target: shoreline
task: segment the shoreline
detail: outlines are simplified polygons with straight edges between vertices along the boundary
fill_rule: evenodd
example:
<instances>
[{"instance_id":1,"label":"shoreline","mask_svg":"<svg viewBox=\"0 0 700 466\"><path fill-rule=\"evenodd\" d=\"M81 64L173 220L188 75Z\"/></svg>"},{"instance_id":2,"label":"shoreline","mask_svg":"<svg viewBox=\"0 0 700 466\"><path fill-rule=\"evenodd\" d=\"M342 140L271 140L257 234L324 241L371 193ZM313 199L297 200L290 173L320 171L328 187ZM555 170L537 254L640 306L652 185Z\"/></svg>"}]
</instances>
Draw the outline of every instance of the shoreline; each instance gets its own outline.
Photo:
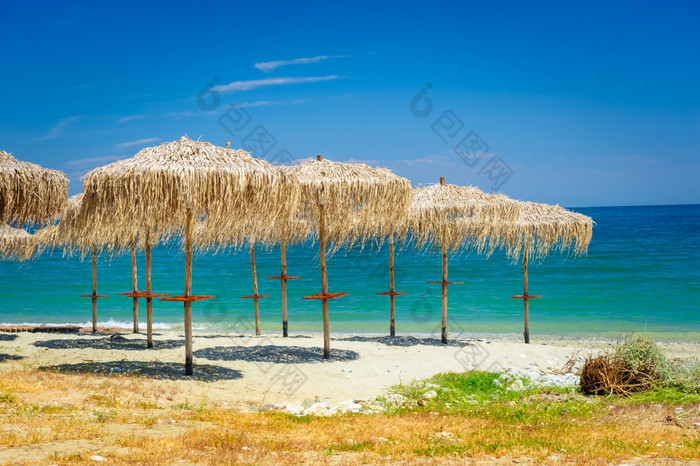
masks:
<instances>
[{"instance_id":1,"label":"shoreline","mask_svg":"<svg viewBox=\"0 0 700 466\"><path fill-rule=\"evenodd\" d=\"M547 333L539 334L531 332L530 336L533 343L543 342L547 343L562 342L597 343L605 344L615 343L633 335L644 335L658 343L680 343L700 341L700 332L687 332L687 337L683 338L668 337L670 332L618 332L616 336L596 334L589 334ZM448 327L449 338L478 340L518 341L522 340L522 334L513 332L508 333L490 332L450 332ZM91 333L92 327L90 323L24 323L0 323L0 333L11 333L6 328L27 326L32 327L51 327L74 326L81 327L81 334ZM248 335L255 332L251 329L200 327L193 325L193 334L217 335L226 336L231 334L242 335ZM132 324L128 322L98 322L98 332L106 333L133 334ZM366 331L351 331L339 330L335 331L331 330L331 338L353 336L389 337L388 332ZM158 333L183 332L183 327L162 322L153 322L154 336ZM440 334L431 332L409 332L397 332L396 337L439 338ZM309 336L314 337L323 335L321 330L290 330L290 337ZM261 328L261 336L277 336L281 334L281 330L272 330ZM146 335L145 322L139 321L139 334Z\"/></svg>"},{"instance_id":2,"label":"shoreline","mask_svg":"<svg viewBox=\"0 0 700 466\"><path fill-rule=\"evenodd\" d=\"M178 388L189 403L198 403L203 400L245 411L253 405L295 403L316 399L338 403L352 399L370 399L387 393L391 386L427 378L442 372L464 372L472 369L500 372L510 369L555 373L562 370L571 358L574 372L579 369L586 357L612 348L617 340L598 338L535 337L529 345L506 335L483 335L452 339L445 346L432 334L401 335L392 338L387 335L360 333L333 334L331 340L331 360L322 360L323 336L304 331L286 338L267 331L256 337L253 333L193 332L195 372L193 377L184 376L184 339L180 330L154 331L155 348L147 350L145 333L134 334L130 329L102 328L103 333L58 334L50 333L0 333L0 372L34 370L67 374L89 374L100 377L128 377L136 375L145 383ZM700 358L700 341L667 341L657 343L669 358Z\"/></svg>"}]
</instances>

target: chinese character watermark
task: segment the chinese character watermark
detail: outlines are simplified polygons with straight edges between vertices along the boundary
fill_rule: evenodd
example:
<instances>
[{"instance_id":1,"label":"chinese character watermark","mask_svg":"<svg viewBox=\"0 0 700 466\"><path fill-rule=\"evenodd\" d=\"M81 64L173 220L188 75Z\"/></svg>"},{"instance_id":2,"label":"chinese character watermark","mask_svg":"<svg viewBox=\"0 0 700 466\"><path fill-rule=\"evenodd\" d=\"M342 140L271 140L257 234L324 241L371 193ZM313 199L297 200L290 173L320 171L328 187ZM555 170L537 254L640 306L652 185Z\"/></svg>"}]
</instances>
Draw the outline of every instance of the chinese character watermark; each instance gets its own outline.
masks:
<instances>
[{"instance_id":1,"label":"chinese character watermark","mask_svg":"<svg viewBox=\"0 0 700 466\"><path fill-rule=\"evenodd\" d=\"M514 173L513 169L498 155L494 155L484 162L483 160L490 149L484 140L473 130L463 131L465 124L455 113L451 108L442 112L433 122L430 126L431 129L443 143L452 145L452 152L462 160L468 167L473 168L481 165L476 172L477 175L485 176L491 184L490 189L495 192L502 187ZM416 118L425 118L433 114L434 106L432 99L428 96L429 90L433 87L430 82L409 101L409 110Z\"/></svg>"}]
</instances>

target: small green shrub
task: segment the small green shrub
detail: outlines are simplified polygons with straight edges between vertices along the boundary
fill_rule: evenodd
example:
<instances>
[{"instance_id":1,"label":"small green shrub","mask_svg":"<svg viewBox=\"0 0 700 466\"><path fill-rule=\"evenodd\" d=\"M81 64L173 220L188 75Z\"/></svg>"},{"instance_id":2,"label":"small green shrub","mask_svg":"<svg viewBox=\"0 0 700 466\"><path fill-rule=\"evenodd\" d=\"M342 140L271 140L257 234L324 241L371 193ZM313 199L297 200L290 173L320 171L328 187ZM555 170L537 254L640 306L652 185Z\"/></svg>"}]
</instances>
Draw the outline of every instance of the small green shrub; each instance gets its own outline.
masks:
<instances>
[{"instance_id":1,"label":"small green shrub","mask_svg":"<svg viewBox=\"0 0 700 466\"><path fill-rule=\"evenodd\" d=\"M700 359L695 358L688 360L675 362L670 368L664 384L665 386L677 388L686 393L700 393Z\"/></svg>"},{"instance_id":2,"label":"small green shrub","mask_svg":"<svg viewBox=\"0 0 700 466\"><path fill-rule=\"evenodd\" d=\"M659 347L652 340L645 336L633 336L618 344L615 350L615 357L622 366L634 372L639 372L643 373L653 380L658 381L666 380L670 367L670 363Z\"/></svg>"}]
</instances>

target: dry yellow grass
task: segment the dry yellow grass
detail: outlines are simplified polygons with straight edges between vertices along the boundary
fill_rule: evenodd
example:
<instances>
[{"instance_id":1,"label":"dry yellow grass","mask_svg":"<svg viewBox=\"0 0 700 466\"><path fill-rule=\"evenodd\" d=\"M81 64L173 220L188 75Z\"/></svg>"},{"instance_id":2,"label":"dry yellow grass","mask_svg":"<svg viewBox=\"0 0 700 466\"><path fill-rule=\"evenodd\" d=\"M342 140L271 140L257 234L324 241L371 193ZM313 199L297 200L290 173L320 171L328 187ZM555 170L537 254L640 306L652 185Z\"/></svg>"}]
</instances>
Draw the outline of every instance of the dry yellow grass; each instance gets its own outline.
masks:
<instances>
[{"instance_id":1,"label":"dry yellow grass","mask_svg":"<svg viewBox=\"0 0 700 466\"><path fill-rule=\"evenodd\" d=\"M537 461L600 462L620 462L635 458L648 462L674 459L683 461L700 460L700 431L687 417L680 422L671 405L661 408L644 405L593 403L556 417L547 414L561 399L520 400L517 408L498 402L465 414L420 411L381 415L344 415L328 418L297 418L277 413L242 413L224 406L188 398L176 382L149 380L132 377L61 374L24 369L4 372L0 381L0 461L74 463L86 462L96 453L115 463L170 464L179 462L200 464L321 463L352 464L400 461L427 463L460 462L464 460L509 462L513 458L531 458ZM693 420L700 417L700 406L685 406ZM502 415L519 411L525 415Z\"/></svg>"}]
</instances>

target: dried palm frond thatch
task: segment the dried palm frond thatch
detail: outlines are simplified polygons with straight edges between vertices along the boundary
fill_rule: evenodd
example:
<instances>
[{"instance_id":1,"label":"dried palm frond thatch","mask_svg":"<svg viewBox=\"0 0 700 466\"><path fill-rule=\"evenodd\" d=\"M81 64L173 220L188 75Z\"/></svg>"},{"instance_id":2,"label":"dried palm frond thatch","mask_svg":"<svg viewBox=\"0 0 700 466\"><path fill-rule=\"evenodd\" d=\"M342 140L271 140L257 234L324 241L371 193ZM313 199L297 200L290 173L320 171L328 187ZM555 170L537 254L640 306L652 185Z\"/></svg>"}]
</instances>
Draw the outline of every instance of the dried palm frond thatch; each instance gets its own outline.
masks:
<instances>
[{"instance_id":1,"label":"dried palm frond thatch","mask_svg":"<svg viewBox=\"0 0 700 466\"><path fill-rule=\"evenodd\" d=\"M17 160L10 154L4 151L0 151L0 222L18 225L29 223L43 224L51 220L65 209L68 197L68 179L62 172L43 168L38 165Z\"/></svg>"},{"instance_id":2,"label":"dried palm frond thatch","mask_svg":"<svg viewBox=\"0 0 700 466\"><path fill-rule=\"evenodd\" d=\"M323 202L326 227L326 238L334 247L347 246L392 232L406 222L409 206L413 196L410 181L394 174L388 169L371 167L365 164L334 162L321 158L284 168L285 172L297 178L301 185L301 206L298 217L315 226L314 230L318 233L319 206Z\"/></svg>"},{"instance_id":3,"label":"dried palm frond thatch","mask_svg":"<svg viewBox=\"0 0 700 466\"><path fill-rule=\"evenodd\" d=\"M524 300L524 341L529 344L529 299L539 298L541 295L529 295L528 284L528 262L531 257L543 258L553 251L571 250L576 256L585 253L592 238L593 220L589 217L563 208L558 205L552 205L530 202L520 202L520 213L515 221L493 223L485 222L471 222L474 230L480 232L481 238L487 237L490 251L501 246L512 259L522 257L523 277L523 294L511 297ZM486 242L478 238L474 241L483 241L479 244L485 249Z\"/></svg>"},{"instance_id":4,"label":"dried palm frond thatch","mask_svg":"<svg viewBox=\"0 0 700 466\"><path fill-rule=\"evenodd\" d=\"M69 197L67 208L57 225L51 225L39 230L34 234L32 239L34 254L40 254L45 251L61 249L64 256L71 256L78 255L82 260L96 248L98 253L108 253L117 254L128 248L133 243L137 249L144 249L147 241L151 245L157 244L161 239L155 231L140 229L138 225L129 225L125 223L120 223L111 228L101 228L89 219L81 219L83 193Z\"/></svg>"},{"instance_id":5,"label":"dried palm frond thatch","mask_svg":"<svg viewBox=\"0 0 700 466\"><path fill-rule=\"evenodd\" d=\"M492 229L500 225L517 220L521 209L518 202L501 194L488 194L476 187L447 184L441 178L441 183L415 189L413 201L409 209L408 227L419 248L438 247L453 251L468 247L483 249L491 237Z\"/></svg>"},{"instance_id":6,"label":"dried palm frond thatch","mask_svg":"<svg viewBox=\"0 0 700 466\"><path fill-rule=\"evenodd\" d=\"M441 249L442 263L442 280L438 282L442 287L442 332L441 339L443 343L447 344L447 295L448 285L461 282L448 282L448 269L447 252L469 247L483 250L489 242L491 227L515 221L519 214L519 203L501 194L488 194L475 187L446 184L441 176L440 183L415 190L414 199L410 207L407 226L418 247L425 248L437 246Z\"/></svg>"},{"instance_id":7,"label":"dried palm frond thatch","mask_svg":"<svg viewBox=\"0 0 700 466\"><path fill-rule=\"evenodd\" d=\"M407 219L407 210L412 198L412 191L409 179L402 178L383 168L372 168L364 164L341 163L324 160L320 154L315 161L309 161L285 168L285 172L297 178L301 186L301 207L298 217L313 225L319 241L319 257L321 272L321 294L305 297L305 299L321 299L322 305L324 336L324 360L330 357L330 337L328 307L328 300L346 295L346 293L328 293L326 258L327 247L329 240L335 249L343 245L347 246L386 234L393 233L398 226L404 225Z\"/></svg>"},{"instance_id":8,"label":"dried palm frond thatch","mask_svg":"<svg viewBox=\"0 0 700 466\"><path fill-rule=\"evenodd\" d=\"M550 252L570 250L576 255L580 255L586 252L592 238L593 220L588 216L567 210L560 206L531 202L520 202L520 214L515 222L507 222L496 225L480 225L484 230L489 231L494 246L501 245L506 251L508 256L517 259L526 251L530 257L539 258L547 256Z\"/></svg>"},{"instance_id":9,"label":"dried palm frond thatch","mask_svg":"<svg viewBox=\"0 0 700 466\"><path fill-rule=\"evenodd\" d=\"M202 235L213 238L221 231L240 231L241 222L245 220L249 235L264 235L271 223L277 223L294 211L298 198L298 186L294 181L268 162L251 157L247 152L216 146L206 142L194 141L185 136L181 140L144 149L132 158L118 161L91 171L84 178L84 195L82 219L89 219L97 225L108 228L120 221L132 226L137 225L141 228L153 228L164 234L181 232L186 222L188 209L196 218L204 218Z\"/></svg>"},{"instance_id":10,"label":"dried palm frond thatch","mask_svg":"<svg viewBox=\"0 0 700 466\"><path fill-rule=\"evenodd\" d=\"M97 294L96 255L104 253L117 254L127 248L131 250L132 270L132 281L136 284L136 264L135 249L146 249L147 261L147 283L150 277L150 247L159 241L158 235L151 231L143 231L136 225L130 227L125 224L118 224L111 228L105 228L101 230L91 222L80 219L83 193L70 197L68 201L68 207L57 225L51 225L37 231L32 237L31 248L33 255L38 255L46 251L52 251L56 249L62 249L64 256L79 255L82 260L90 253L93 271L93 290L92 295L84 295L92 298L93 303L93 332L97 331L96 299L103 296ZM148 329L147 336L148 346L152 348L151 316L152 306L148 298ZM134 298L134 329L138 332L138 298Z\"/></svg>"},{"instance_id":11,"label":"dried palm frond thatch","mask_svg":"<svg viewBox=\"0 0 700 466\"><path fill-rule=\"evenodd\" d=\"M163 300L184 302L186 351L185 374L193 374L191 312L191 302L212 296L192 296L192 244L195 219L204 219L202 235L206 238L214 236L215 230L239 232L242 224L251 230L246 233L254 237L265 234L270 223L277 224L295 212L299 195L298 183L268 162L252 158L247 152L193 140L185 136L180 140L143 149L132 158L118 161L90 172L84 177L83 190L84 194L80 218L94 222L100 230L126 225L137 226L137 230L155 230L164 235L182 233L185 250L185 289L183 295Z\"/></svg>"},{"instance_id":12,"label":"dried palm frond thatch","mask_svg":"<svg viewBox=\"0 0 700 466\"><path fill-rule=\"evenodd\" d=\"M7 259L16 259L21 261L27 259L29 254L32 235L23 229L12 227L6 224L0 225L0 258L4 260Z\"/></svg>"}]
</instances>

